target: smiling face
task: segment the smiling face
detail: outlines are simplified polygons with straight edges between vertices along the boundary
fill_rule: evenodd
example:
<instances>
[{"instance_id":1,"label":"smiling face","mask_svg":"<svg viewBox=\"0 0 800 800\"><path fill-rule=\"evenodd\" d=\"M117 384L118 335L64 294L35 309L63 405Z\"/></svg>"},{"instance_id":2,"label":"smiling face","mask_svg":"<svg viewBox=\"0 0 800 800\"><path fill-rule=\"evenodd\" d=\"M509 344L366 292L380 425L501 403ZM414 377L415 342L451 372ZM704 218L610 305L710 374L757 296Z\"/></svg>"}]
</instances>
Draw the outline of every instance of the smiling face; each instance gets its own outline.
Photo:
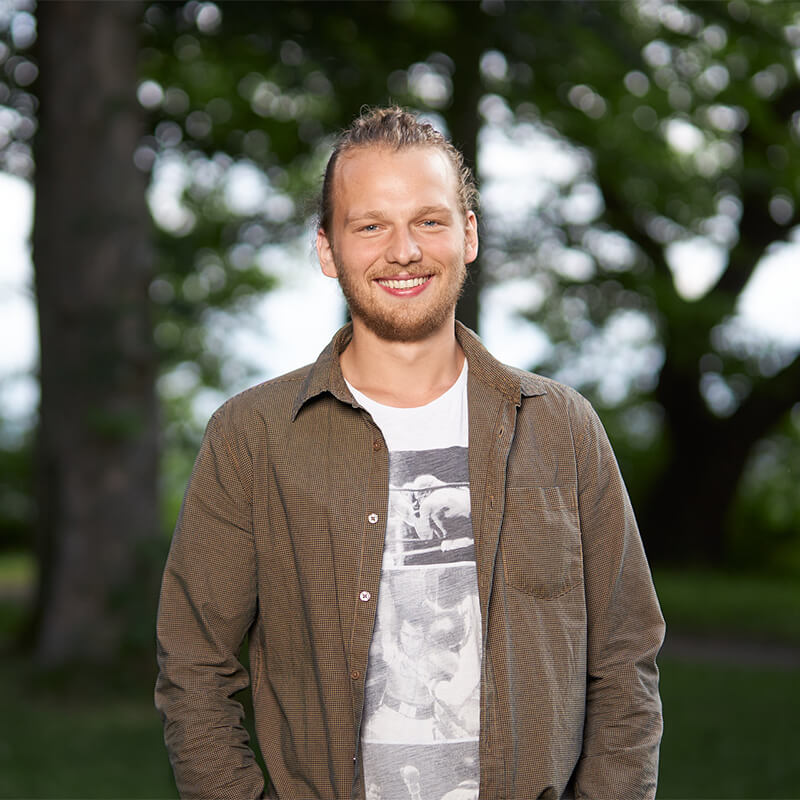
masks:
<instances>
[{"instance_id":1,"label":"smiling face","mask_svg":"<svg viewBox=\"0 0 800 800\"><path fill-rule=\"evenodd\" d=\"M389 341L421 341L447 325L453 325L455 306L466 276L466 264L476 259L478 246L476 219L471 210L465 215L459 208L456 177L447 156L432 145L396 150L371 145L342 154L335 168L332 220L329 231L318 231L317 249L324 274L338 278L356 328L362 325L380 338Z\"/></svg>"}]
</instances>

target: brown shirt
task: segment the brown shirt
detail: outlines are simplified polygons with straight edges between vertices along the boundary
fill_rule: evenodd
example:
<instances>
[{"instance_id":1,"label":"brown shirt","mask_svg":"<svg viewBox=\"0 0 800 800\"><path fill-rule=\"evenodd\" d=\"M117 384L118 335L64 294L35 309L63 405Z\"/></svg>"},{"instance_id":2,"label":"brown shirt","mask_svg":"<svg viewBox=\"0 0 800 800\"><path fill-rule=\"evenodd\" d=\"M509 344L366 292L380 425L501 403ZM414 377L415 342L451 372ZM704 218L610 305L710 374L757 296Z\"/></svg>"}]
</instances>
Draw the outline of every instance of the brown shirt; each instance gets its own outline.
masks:
<instances>
[{"instance_id":1,"label":"brown shirt","mask_svg":"<svg viewBox=\"0 0 800 800\"><path fill-rule=\"evenodd\" d=\"M347 391L337 358L353 332L345 326L313 365L259 385L231 399L212 416L189 484L164 575L158 622L159 676L155 694L179 791L185 797L253 798L262 793L265 781L253 757L234 693L248 685L248 674L237 655L248 633L255 727L271 782L268 796L294 800L364 798L359 749L367 660L377 600L388 499L388 454L380 431ZM483 637L480 744L480 796L486 800L526 800L568 797L617 800L654 797L662 722L655 659L665 630L630 504L607 436L588 402L573 390L548 379L500 365L465 327L457 325L457 336L469 362L469 471Z\"/></svg>"}]
</instances>

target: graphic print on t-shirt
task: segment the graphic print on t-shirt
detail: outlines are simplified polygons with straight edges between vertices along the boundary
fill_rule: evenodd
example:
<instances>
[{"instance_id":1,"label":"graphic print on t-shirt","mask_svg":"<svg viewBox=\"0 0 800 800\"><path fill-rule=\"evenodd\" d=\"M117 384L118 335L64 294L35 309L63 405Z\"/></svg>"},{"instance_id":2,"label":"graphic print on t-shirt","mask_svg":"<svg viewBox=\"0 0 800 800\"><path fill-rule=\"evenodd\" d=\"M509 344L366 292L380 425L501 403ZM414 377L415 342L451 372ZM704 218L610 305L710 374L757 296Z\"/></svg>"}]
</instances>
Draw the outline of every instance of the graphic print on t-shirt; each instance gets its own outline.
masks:
<instances>
[{"instance_id":1,"label":"graphic print on t-shirt","mask_svg":"<svg viewBox=\"0 0 800 800\"><path fill-rule=\"evenodd\" d=\"M423 800L474 800L478 793L478 751L481 642L474 546L471 526L467 447L450 447L431 450L390 452L389 513L375 627L369 657L362 735L365 786L368 798Z\"/></svg>"},{"instance_id":2,"label":"graphic print on t-shirt","mask_svg":"<svg viewBox=\"0 0 800 800\"><path fill-rule=\"evenodd\" d=\"M469 481L461 462L466 458L466 448L452 447L427 451L397 451L390 454L390 474L389 503L384 560L384 568L410 565L455 563L475 560L471 523Z\"/></svg>"}]
</instances>

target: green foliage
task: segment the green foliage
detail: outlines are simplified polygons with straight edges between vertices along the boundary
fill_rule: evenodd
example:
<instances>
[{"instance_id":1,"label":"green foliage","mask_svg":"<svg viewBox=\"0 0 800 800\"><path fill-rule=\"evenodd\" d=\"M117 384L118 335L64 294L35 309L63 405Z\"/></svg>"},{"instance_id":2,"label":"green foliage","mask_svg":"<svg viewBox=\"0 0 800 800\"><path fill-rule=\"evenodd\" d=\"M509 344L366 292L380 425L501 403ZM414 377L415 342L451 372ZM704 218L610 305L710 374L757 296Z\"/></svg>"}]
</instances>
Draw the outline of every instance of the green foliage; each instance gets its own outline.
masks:
<instances>
[{"instance_id":1,"label":"green foliage","mask_svg":"<svg viewBox=\"0 0 800 800\"><path fill-rule=\"evenodd\" d=\"M33 498L33 437L29 432L22 437L5 435L3 419L0 419L0 553L30 546L35 510Z\"/></svg>"},{"instance_id":2,"label":"green foliage","mask_svg":"<svg viewBox=\"0 0 800 800\"><path fill-rule=\"evenodd\" d=\"M26 53L27 49L35 38L35 21L27 4L21 0L0 0L0 169L24 177L29 177L32 170L31 139L36 129L36 99L29 89L36 72ZM35 505L33 497L33 437L29 431L10 430L8 422L0 408L0 552L31 547Z\"/></svg>"},{"instance_id":3,"label":"green foliage","mask_svg":"<svg viewBox=\"0 0 800 800\"><path fill-rule=\"evenodd\" d=\"M144 427L144 421L141 414L135 409L115 411L105 408L96 407L86 409L86 428L106 440L122 440L134 438L141 434Z\"/></svg>"},{"instance_id":4,"label":"green foliage","mask_svg":"<svg viewBox=\"0 0 800 800\"><path fill-rule=\"evenodd\" d=\"M387 75L404 69L429 52L426 42L454 19L447 5L373 3L367 15L363 5L319 3L219 4L218 11L198 4L154 4L148 6L142 30L140 97L152 114L152 134L145 138L137 156L143 168L152 169L156 184L169 168L177 171L179 212L169 219L159 215L157 202L153 202L158 233L159 271L151 286L156 337L164 374L161 383L165 409L166 454L162 479L167 515L173 522L202 426L191 400L209 388L229 390L247 383L248 367L208 333L221 314L236 315L241 322L254 301L275 285L268 268L271 248L306 235L306 225L326 158L326 137L347 123L364 103L388 103ZM260 201L242 205L230 200L231 181L238 175L257 183Z\"/></svg>"},{"instance_id":5,"label":"green foliage","mask_svg":"<svg viewBox=\"0 0 800 800\"><path fill-rule=\"evenodd\" d=\"M10 552L4 551L0 552L0 653L10 648L22 636L28 620L31 598L37 575L36 564L31 554L20 550ZM22 546L27 546L26 540Z\"/></svg>"},{"instance_id":6,"label":"green foliage","mask_svg":"<svg viewBox=\"0 0 800 800\"><path fill-rule=\"evenodd\" d=\"M547 332L554 346L540 369L578 385L608 410L609 427L625 431L632 417L652 420L648 438L657 450L629 448L643 525L650 552L655 559L732 559L743 542L733 542L730 507L753 445L777 426L795 403L800 366L797 349L757 339L734 320L740 293L776 243L790 241L800 205L800 132L797 114L800 85L795 65L800 36L797 7L792 4L651 3L521 4L509 7L519 30L549 29L551 36L535 41L536 60L528 82L509 80L503 90L507 125L548 126L584 164L507 237L498 238L497 251L516 252L516 272L533 271L543 292L530 317ZM678 291L676 260L675 244L700 240L717 251L722 271L696 296ZM523 50L512 46L503 50L509 73L519 74ZM627 388L615 381L621 347L629 356ZM754 526L749 535L753 550L770 545ZM594 208L576 202L592 194L587 185L596 188ZM625 333L637 319L641 334Z\"/></svg>"},{"instance_id":7,"label":"green foliage","mask_svg":"<svg viewBox=\"0 0 800 800\"><path fill-rule=\"evenodd\" d=\"M28 50L35 40L36 23L33 15L34 3L29 0L0 0L0 169L25 178L32 176L33 166L31 142L37 126L36 119L37 99L30 89L37 76L37 68L28 55Z\"/></svg>"},{"instance_id":8,"label":"green foliage","mask_svg":"<svg viewBox=\"0 0 800 800\"><path fill-rule=\"evenodd\" d=\"M755 449L748 467L743 476L740 490L731 514L731 562L750 569L756 566L795 576L800 572L800 494L797 490L800 473L800 406L795 406L791 414L774 434L761 441Z\"/></svg>"},{"instance_id":9,"label":"green foliage","mask_svg":"<svg viewBox=\"0 0 800 800\"><path fill-rule=\"evenodd\" d=\"M547 126L585 155L587 166L561 188L563 194L548 207L534 210L539 217L517 237L531 267L554 273L557 284L550 287L550 305L535 311L535 319L551 333L557 345L547 366L556 372L622 308L648 315L657 329L663 346L677 363L697 373L697 357L712 347L711 331L733 312L737 296L768 244L786 238L798 218L795 207L800 191L800 160L790 157L800 143L793 113L800 88L792 61L797 43L796 8L790 4L753 4L564 3L514 5L518 30L548 30L549 35L525 44L535 55L533 74L527 81L511 81L504 96L515 121ZM697 235L730 252L734 263L704 297L689 300L677 293L667 258L667 246ZM601 203L594 213L576 222L565 201L589 179L601 190ZM793 199L792 211L778 222L766 211L771 197L783 192ZM559 260L577 252L586 257L581 277L560 274ZM741 369L743 355L730 345L718 354L727 373ZM628 246L609 259L609 233L621 233ZM519 45L505 54L512 72L514 55L524 64L525 49ZM565 326L578 309L585 324ZM740 12L749 15L746 26L736 19Z\"/></svg>"},{"instance_id":10,"label":"green foliage","mask_svg":"<svg viewBox=\"0 0 800 800\"><path fill-rule=\"evenodd\" d=\"M800 365L796 350L756 338L733 323L740 294L766 253L791 237L800 204L800 87L795 64L800 40L800 20L796 4L673 2L449 3L431 2L150 3L141 22L141 101L151 114L151 127L136 154L136 164L153 174L152 196L159 256L157 274L150 287L155 337L162 363L168 507L173 511L202 427L194 400L212 389L220 397L247 382L249 368L213 330L221 318L241 320L274 281L269 269L270 249L303 237L332 134L366 105L395 101L422 110L443 124L483 174L481 144L491 132L523 145L521 159L548 158L530 144L543 137L573 164L566 174L527 185L523 213L507 215L505 203L483 206L482 268L473 270L470 292L506 278L522 278L539 289L529 316L553 344L538 369L577 385L599 404L613 437L655 555L698 554L697 543L707 539L704 556L784 558L798 529L789 481L774 480L767 456L752 455L753 446L774 431L795 401ZM7 1L0 13L0 62L6 72L0 102L11 115L0 120L0 149L5 167L24 174L36 103L30 84L30 14L23 0ZM690 297L676 289L674 246L700 240L717 249L723 270L703 294ZM695 459L698 475L715 475L720 487L709 493L686 468ZM238 200L230 187L243 178L255 189L250 201ZM674 483L683 474L690 492L676 504ZM729 509L746 464L750 465L735 512ZM782 455L792 449L778 433Z\"/></svg>"},{"instance_id":11,"label":"green foliage","mask_svg":"<svg viewBox=\"0 0 800 800\"><path fill-rule=\"evenodd\" d=\"M721 663L707 664L690 663L664 658L661 663L661 688L665 725L661 751L658 798L684 800L688 798L760 798L788 798L796 796L800 772L800 763L796 757L798 741L796 721L800 708L800 696L796 690L800 670L756 669Z\"/></svg>"}]
</instances>

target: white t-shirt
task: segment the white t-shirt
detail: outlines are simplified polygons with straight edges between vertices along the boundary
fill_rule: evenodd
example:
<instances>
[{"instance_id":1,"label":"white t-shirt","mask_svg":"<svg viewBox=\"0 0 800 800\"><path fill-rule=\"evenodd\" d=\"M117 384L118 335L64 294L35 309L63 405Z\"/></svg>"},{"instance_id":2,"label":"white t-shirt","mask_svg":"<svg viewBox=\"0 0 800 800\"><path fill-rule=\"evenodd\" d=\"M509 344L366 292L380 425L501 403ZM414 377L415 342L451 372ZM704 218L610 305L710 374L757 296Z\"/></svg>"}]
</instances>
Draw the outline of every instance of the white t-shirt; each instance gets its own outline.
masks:
<instances>
[{"instance_id":1,"label":"white t-shirt","mask_svg":"<svg viewBox=\"0 0 800 800\"><path fill-rule=\"evenodd\" d=\"M480 704L481 628L474 546L471 522L468 459L467 361L455 385L429 404L414 408L396 408L377 403L347 384L356 400L370 413L383 434L389 450L389 506L376 620L369 656L362 733L362 755L367 800L439 800L454 791L463 799L478 796L479 773L478 746Z\"/></svg>"}]
</instances>

